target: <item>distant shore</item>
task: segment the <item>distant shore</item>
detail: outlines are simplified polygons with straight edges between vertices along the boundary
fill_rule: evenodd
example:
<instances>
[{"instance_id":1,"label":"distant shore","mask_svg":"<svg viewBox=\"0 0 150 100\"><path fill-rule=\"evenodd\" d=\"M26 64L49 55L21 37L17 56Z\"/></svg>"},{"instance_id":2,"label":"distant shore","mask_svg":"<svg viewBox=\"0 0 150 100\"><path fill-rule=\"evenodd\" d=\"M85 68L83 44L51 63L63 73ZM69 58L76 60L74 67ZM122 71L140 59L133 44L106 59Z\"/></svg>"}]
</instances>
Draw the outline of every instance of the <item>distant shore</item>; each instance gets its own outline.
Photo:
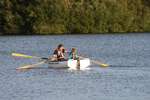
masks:
<instances>
[{"instance_id":1,"label":"distant shore","mask_svg":"<svg viewBox=\"0 0 150 100\"><path fill-rule=\"evenodd\" d=\"M84 34L88 33L95 34L95 33L104 34L114 33L114 34L118 33L139 32L150 32L150 5L149 7L150 2L147 0L43 0L27 0L29 1L23 0L1 0L0 4L1 8L0 17L1 22L0 25L0 35L48 35L67 34L80 33L78 34L84 33ZM10 33L12 34L7 34Z\"/></svg>"},{"instance_id":2,"label":"distant shore","mask_svg":"<svg viewBox=\"0 0 150 100\"><path fill-rule=\"evenodd\" d=\"M119 35L132 34L150 34L150 32L139 32L125 33L121 33L117 32L119 33L115 32L117 33L58 33L54 34L56 33L45 34L41 33L37 34L8 34L0 35L1 36L50 36L63 35Z\"/></svg>"}]
</instances>

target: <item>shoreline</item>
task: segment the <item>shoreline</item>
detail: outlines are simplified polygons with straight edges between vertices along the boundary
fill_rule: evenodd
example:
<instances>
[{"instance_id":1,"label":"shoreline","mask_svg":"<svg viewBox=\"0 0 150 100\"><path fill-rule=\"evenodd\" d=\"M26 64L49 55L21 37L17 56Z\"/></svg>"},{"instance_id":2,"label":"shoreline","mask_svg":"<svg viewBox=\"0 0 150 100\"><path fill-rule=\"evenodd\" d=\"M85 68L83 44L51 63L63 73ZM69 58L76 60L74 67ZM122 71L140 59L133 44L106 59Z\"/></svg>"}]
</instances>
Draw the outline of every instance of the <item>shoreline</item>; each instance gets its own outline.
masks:
<instances>
[{"instance_id":1,"label":"shoreline","mask_svg":"<svg viewBox=\"0 0 150 100\"><path fill-rule=\"evenodd\" d=\"M55 33L46 34L42 33L36 34L20 34L22 35L17 34L9 35L11 34L1 35L0 36L56 36L63 35L61 36L66 35L70 36L73 35L124 35L129 34L127 35L132 34L150 34L150 32L135 32L123 33L119 32L121 33L68 33L70 34L66 33L57 33L53 34Z\"/></svg>"}]
</instances>

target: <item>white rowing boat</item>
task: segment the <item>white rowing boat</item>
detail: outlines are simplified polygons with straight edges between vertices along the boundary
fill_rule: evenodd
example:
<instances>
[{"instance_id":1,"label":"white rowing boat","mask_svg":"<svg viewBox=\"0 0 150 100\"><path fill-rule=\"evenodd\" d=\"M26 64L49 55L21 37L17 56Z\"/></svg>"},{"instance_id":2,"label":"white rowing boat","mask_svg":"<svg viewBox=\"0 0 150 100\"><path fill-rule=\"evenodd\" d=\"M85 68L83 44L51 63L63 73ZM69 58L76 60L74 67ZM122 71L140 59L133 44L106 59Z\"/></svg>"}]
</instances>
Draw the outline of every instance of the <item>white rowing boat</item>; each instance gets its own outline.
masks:
<instances>
[{"instance_id":1,"label":"white rowing boat","mask_svg":"<svg viewBox=\"0 0 150 100\"><path fill-rule=\"evenodd\" d=\"M100 66L101 67L105 68L109 66L108 64L103 63L99 61L93 60L88 59L90 58L84 58L80 56L80 58L83 58L79 60L81 61L79 61L70 59L71 60L58 62L46 61L49 59L47 58L42 58L40 57L27 55L18 53L12 53L12 56L27 58L32 58L44 60L41 62L39 62L35 64L28 65L21 67L15 69L26 69L35 68L35 67L45 63L45 62L48 63L50 68L63 68L78 69L84 69L88 68L91 64L91 62Z\"/></svg>"},{"instance_id":2,"label":"white rowing boat","mask_svg":"<svg viewBox=\"0 0 150 100\"><path fill-rule=\"evenodd\" d=\"M79 61L79 62L76 60L71 59L67 61L53 62L48 62L49 66L49 68L64 68L77 69L77 68L84 69L88 68L90 65L90 59L88 58L84 58ZM79 63L81 64L78 64Z\"/></svg>"}]
</instances>

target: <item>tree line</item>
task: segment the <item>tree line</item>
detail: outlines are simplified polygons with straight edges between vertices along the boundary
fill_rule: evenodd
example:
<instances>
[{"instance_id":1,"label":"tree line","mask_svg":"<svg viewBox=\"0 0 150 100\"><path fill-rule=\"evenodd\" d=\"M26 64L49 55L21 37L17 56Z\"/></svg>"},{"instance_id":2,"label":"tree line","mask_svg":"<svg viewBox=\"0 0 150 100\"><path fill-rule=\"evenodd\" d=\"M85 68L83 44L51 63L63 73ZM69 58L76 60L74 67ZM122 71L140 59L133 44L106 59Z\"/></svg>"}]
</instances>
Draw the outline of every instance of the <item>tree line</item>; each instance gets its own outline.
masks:
<instances>
[{"instance_id":1,"label":"tree line","mask_svg":"<svg viewBox=\"0 0 150 100\"><path fill-rule=\"evenodd\" d=\"M150 0L0 0L0 34L3 35L16 35L45 34L70 34L77 33L75 34L84 33L104 33L137 32L150 32Z\"/></svg>"}]
</instances>

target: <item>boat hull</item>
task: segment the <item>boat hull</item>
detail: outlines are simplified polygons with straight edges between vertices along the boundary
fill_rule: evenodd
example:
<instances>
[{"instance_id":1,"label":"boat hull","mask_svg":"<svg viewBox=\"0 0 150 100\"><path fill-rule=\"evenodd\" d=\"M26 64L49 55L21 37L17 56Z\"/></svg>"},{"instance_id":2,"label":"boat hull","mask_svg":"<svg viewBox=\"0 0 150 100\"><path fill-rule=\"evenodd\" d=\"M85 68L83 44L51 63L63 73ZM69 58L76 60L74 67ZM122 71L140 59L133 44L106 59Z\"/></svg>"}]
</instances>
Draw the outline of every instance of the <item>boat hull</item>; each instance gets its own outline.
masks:
<instances>
[{"instance_id":1,"label":"boat hull","mask_svg":"<svg viewBox=\"0 0 150 100\"><path fill-rule=\"evenodd\" d=\"M90 59L86 58L82 59L81 58L80 62L76 61L78 60L75 60L71 59L67 61L55 62L48 62L49 66L49 68L65 68L76 69L81 68L79 69L84 69L90 66ZM77 63L81 63L79 64Z\"/></svg>"},{"instance_id":2,"label":"boat hull","mask_svg":"<svg viewBox=\"0 0 150 100\"><path fill-rule=\"evenodd\" d=\"M67 65L67 61L62 61L60 62L51 62L47 63L50 65L47 67L52 68L69 68Z\"/></svg>"}]
</instances>

